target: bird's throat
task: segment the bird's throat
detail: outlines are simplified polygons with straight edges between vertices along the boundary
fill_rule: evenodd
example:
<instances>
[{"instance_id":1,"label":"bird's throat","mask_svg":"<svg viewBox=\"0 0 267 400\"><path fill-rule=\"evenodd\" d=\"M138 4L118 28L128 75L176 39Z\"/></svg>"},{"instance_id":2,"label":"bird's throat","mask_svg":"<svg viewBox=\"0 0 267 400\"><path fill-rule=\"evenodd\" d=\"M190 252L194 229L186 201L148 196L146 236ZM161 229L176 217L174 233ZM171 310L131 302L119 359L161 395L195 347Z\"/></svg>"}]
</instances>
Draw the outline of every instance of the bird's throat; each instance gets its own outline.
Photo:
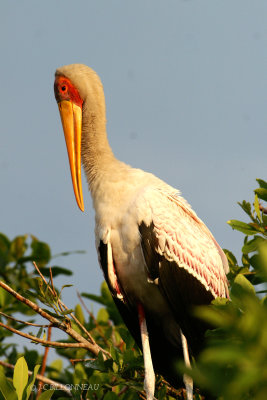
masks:
<instances>
[{"instance_id":1,"label":"bird's throat","mask_svg":"<svg viewBox=\"0 0 267 400\"><path fill-rule=\"evenodd\" d=\"M105 172L112 162L116 160L114 156L108 141L106 131L106 122L104 110L90 110L85 106L83 109L82 138L81 149L82 157L82 161L88 183L91 190L95 180Z\"/></svg>"}]
</instances>

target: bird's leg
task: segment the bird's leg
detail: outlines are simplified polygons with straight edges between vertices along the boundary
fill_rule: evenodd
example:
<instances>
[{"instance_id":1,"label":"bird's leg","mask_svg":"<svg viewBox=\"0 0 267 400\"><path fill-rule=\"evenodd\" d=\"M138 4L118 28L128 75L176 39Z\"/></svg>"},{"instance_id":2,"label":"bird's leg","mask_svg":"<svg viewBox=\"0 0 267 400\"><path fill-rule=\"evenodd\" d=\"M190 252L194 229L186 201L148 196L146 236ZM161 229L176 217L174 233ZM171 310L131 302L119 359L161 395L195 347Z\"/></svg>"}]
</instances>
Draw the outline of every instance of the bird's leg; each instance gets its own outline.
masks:
<instances>
[{"instance_id":1,"label":"bird's leg","mask_svg":"<svg viewBox=\"0 0 267 400\"><path fill-rule=\"evenodd\" d=\"M145 373L144 387L147 396L147 400L153 400L154 396L155 384L155 376L153 366L150 349L148 333L147 327L144 310L143 306L139 302L138 307L138 313L142 344L143 352L144 363Z\"/></svg>"},{"instance_id":2,"label":"bird's leg","mask_svg":"<svg viewBox=\"0 0 267 400\"><path fill-rule=\"evenodd\" d=\"M181 338L183 351L184 359L186 367L190 368L191 367L189 354L187 340L185 336L183 334L182 330L180 329ZM183 380L186 388L187 398L187 400L193 400L193 379L189 376L186 374L183 375Z\"/></svg>"}]
</instances>

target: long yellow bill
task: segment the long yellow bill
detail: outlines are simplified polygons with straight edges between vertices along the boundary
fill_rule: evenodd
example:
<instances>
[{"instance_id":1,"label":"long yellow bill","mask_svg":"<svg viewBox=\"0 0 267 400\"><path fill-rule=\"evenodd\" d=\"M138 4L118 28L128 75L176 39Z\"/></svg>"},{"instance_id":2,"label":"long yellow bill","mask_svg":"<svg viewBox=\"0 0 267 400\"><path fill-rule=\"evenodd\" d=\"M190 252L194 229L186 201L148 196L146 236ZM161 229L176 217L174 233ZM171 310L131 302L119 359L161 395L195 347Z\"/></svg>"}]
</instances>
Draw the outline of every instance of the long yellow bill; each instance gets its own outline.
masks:
<instances>
[{"instance_id":1,"label":"long yellow bill","mask_svg":"<svg viewBox=\"0 0 267 400\"><path fill-rule=\"evenodd\" d=\"M84 212L84 207L82 190L81 175L81 141L82 119L82 111L80 107L70 101L64 100L60 102L59 101L58 105L62 123L65 138L68 154L70 167L73 186L74 192L78 206Z\"/></svg>"}]
</instances>

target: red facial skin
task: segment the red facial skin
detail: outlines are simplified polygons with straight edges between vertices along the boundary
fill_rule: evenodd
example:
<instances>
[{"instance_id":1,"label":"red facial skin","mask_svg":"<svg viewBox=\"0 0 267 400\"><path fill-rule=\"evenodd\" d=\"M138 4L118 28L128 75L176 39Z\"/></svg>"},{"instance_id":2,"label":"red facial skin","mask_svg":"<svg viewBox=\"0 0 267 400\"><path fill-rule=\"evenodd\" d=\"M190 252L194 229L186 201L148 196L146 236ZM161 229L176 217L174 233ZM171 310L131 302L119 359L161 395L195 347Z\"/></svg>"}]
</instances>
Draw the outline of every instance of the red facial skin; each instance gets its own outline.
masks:
<instances>
[{"instance_id":1,"label":"red facial skin","mask_svg":"<svg viewBox=\"0 0 267 400\"><path fill-rule=\"evenodd\" d=\"M54 89L56 99L58 103L61 101L65 100L70 101L79 106L82 108L83 101L80 96L78 91L68 78L61 76L55 78Z\"/></svg>"}]
</instances>

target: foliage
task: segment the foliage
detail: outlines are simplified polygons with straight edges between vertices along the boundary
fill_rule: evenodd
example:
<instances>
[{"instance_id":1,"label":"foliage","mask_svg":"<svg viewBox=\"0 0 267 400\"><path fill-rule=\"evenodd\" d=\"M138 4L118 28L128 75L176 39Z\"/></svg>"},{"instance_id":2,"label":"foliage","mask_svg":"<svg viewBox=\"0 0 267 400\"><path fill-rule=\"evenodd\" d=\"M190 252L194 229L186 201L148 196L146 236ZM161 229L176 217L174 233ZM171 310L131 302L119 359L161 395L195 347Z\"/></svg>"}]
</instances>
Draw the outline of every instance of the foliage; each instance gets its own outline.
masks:
<instances>
[{"instance_id":1,"label":"foliage","mask_svg":"<svg viewBox=\"0 0 267 400\"><path fill-rule=\"evenodd\" d=\"M265 400L267 396L267 274L267 219L266 210L259 203L259 199L267 200L267 183L262 180L258 179L260 188L255 190L255 196L253 205L245 201L238 203L249 217L250 222L246 223L234 220L227 221L231 227L245 234L242 250L242 263L238 263L234 255L230 251L225 250L229 262L230 270L228 277L230 284L230 300L220 299L215 299L212 306L199 308L198 314L217 329L207 332L207 346L200 356L196 366L194 366L192 375L197 383L217 396L226 400L230 399L241 400Z\"/></svg>"},{"instance_id":2,"label":"foliage","mask_svg":"<svg viewBox=\"0 0 267 400\"><path fill-rule=\"evenodd\" d=\"M95 341L103 350L93 357L85 348L73 348L55 349L59 357L52 361L50 365L46 365L45 377L64 385L71 393L72 398L77 399L112 400L117 398L128 400L135 400L144 397L143 386L144 375L143 360L141 353L122 321L105 282L101 286L100 295L82 293L80 299L85 307L84 301L90 300L96 302L102 306L96 316L86 307L86 314L79 303L74 308L75 323L70 317L73 310L67 309L62 310L60 303L61 292L67 285L58 290L51 281L50 272L48 266L52 259L49 246L32 236L20 236L11 241L1 233L0 238L0 260L1 264L0 275L1 279L19 293L31 300L45 306L44 310L56 318L68 323L78 334L84 334L78 324L77 320L89 331ZM5 321L7 326L22 331L27 330L27 325L19 320L9 319L7 315L14 316L14 312L30 316L29 323L36 323L36 316L32 310L12 296L0 287L0 321ZM3 361L14 365L20 358L22 354L17 351L17 345L14 341L15 337L8 330L0 329L0 356ZM43 358L42 350L39 345L36 350L30 350L24 347L24 357L31 371L35 371L36 364L42 364ZM184 399L183 388L179 393L164 383L162 378L158 376L156 396L162 400L168 392L176 398ZM38 265L42 274L46 277L50 277L49 283L53 293L30 265L33 260L38 260ZM30 334L37 338L46 338L46 328L31 326L31 330L36 332ZM70 398L68 394L57 387L53 394L53 399ZM70 275L71 271L57 266L51 268L59 277L63 274ZM12 369L4 368L9 384L12 380ZM72 338L65 338L56 342L73 343ZM112 358L107 358L103 351L109 352ZM53 388L53 385L46 385L45 389Z\"/></svg>"},{"instance_id":3,"label":"foliage","mask_svg":"<svg viewBox=\"0 0 267 400\"><path fill-rule=\"evenodd\" d=\"M3 367L0 370L0 396L6 400L28 400L32 392L40 365L36 365L34 369L33 373L30 379L28 373L28 367L24 357L19 357L15 365L13 375L13 380L6 378ZM40 394L39 400L49 400L55 390L51 389Z\"/></svg>"},{"instance_id":4,"label":"foliage","mask_svg":"<svg viewBox=\"0 0 267 400\"><path fill-rule=\"evenodd\" d=\"M103 350L94 355L84 348L57 348L57 357L49 364L45 365L45 350L38 343L35 350L24 348L23 352L17 350L15 335L1 327L0 336L0 362L15 365L15 372L5 364L0 367L0 399L50 399L63 399L67 398L97 400L135 400L146 397L143 390L144 371L142 355L122 321L112 299L106 284L102 283L99 295L82 293L78 304L73 309L63 308L60 299L62 290L67 290L63 285L60 291L55 286L48 266L53 260L49 246L33 236L19 236L12 240L0 233L0 279L18 292L41 306L45 306L47 312L72 328L81 335L85 335L84 327ZM230 251L225 250L230 266L229 280L231 301L224 299L216 299L211 306L199 308L196 312L198 316L212 324L215 329L207 332L207 344L196 363L187 373L193 376L196 386L201 387L221 399L249 399L262 400L267 398L267 297L264 297L267 290L267 211L260 205L259 200L266 201L267 183L258 179L259 187L255 192L255 199L253 205L245 201L239 203L249 218L249 223L233 220L228 222L231 227L245 235L242 251L242 260L240 264ZM30 323L36 323L36 313L0 287L0 324L25 332L30 328L25 323L6 317L22 314L27 316ZM155 397L160 400L185 399L184 389L177 391L169 386L161 377L157 376ZM41 396L34 391L34 381L41 363L45 370L45 377L55 382L44 386ZM46 338L48 334L47 328L31 326L32 335L36 338ZM72 271L55 265L52 270L58 282L63 275L70 275ZM95 317L85 303L89 301L97 302L101 307ZM36 261L42 274L49 282L49 286L45 282L31 266L31 261ZM67 336L56 341L73 345L73 338ZM200 400L205 398L196 390L194 399ZM63 384L67 390L63 390L55 384ZM57 329L52 326L52 340ZM28 378L28 369L33 372L32 377ZM181 365L181 371L185 372L185 367Z\"/></svg>"}]
</instances>

